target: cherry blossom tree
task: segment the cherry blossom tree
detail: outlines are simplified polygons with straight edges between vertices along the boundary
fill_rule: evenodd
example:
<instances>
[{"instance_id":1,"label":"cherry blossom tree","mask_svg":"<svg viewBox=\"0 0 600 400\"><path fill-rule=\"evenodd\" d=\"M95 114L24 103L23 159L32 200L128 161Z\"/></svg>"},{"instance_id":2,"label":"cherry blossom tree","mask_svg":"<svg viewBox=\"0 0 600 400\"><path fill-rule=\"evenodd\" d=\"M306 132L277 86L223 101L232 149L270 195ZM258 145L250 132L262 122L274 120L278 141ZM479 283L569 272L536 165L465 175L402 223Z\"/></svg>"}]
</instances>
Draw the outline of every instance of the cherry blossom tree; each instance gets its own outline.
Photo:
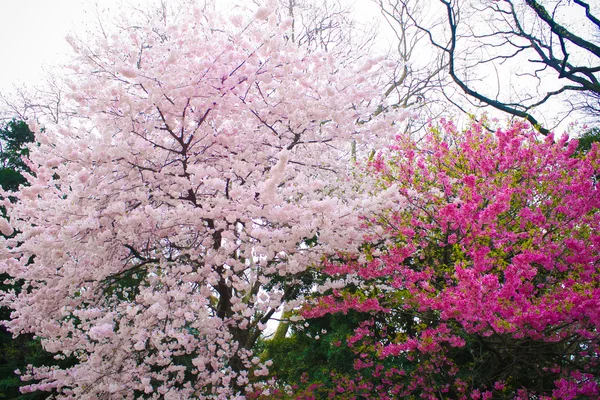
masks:
<instances>
[{"instance_id":1,"label":"cherry blossom tree","mask_svg":"<svg viewBox=\"0 0 600 400\"><path fill-rule=\"evenodd\" d=\"M306 378L302 393L324 398L328 395L343 398L462 398L481 399L500 398L593 399L600 394L599 356L600 352L600 281L598 273L600 234L600 195L597 183L600 160L599 147L594 143L586 153L576 153L577 141L551 136L540 140L530 126L522 122L492 134L475 123L464 132L458 132L452 123L443 121L439 127L433 127L419 143L401 136L389 150L372 159L367 172L378 176L382 191L395 199L395 207L365 217L363 229L371 231L361 253L341 254L325 263L322 270L329 281L302 314L308 319L351 313L358 326L353 333L329 345L333 348L345 345L355 352L353 373L334 371L330 386Z\"/></svg>"},{"instance_id":2,"label":"cherry blossom tree","mask_svg":"<svg viewBox=\"0 0 600 400\"><path fill-rule=\"evenodd\" d=\"M21 371L24 380L35 380L26 390L52 391L60 398L243 398L268 371L269 364L252 353L257 340L283 302L295 308L298 283L307 268L335 250L355 249L360 241L358 209L365 213L378 205L368 190L357 191L350 164L350 142L377 144L378 133L396 122L391 112L373 119L371 101L382 90L370 75L378 61L370 60L341 70L332 56L319 51L306 51L285 38L291 20L279 20L271 7L260 7L249 14L240 8L229 16L196 7L163 7L158 12L146 12L84 40L70 39L77 56L67 85L76 116L58 125L47 120L43 130L31 123L39 143L30 148L29 186L22 188L17 207L4 200L9 219L0 221L3 234L18 233L2 243L0 271L24 282L22 292L3 294L2 303L15 310L7 326L13 334L34 333L57 358L76 356L79 364L67 369L51 367Z\"/></svg>"}]
</instances>

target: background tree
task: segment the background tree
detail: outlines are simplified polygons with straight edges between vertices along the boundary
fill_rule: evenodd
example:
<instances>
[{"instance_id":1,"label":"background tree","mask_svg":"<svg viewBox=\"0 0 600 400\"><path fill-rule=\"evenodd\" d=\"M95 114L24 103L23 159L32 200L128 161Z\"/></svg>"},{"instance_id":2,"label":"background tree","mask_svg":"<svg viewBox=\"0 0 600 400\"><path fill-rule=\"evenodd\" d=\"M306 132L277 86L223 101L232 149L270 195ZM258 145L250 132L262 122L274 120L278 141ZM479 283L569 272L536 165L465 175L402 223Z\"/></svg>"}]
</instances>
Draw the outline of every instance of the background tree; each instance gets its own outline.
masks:
<instances>
[{"instance_id":1,"label":"background tree","mask_svg":"<svg viewBox=\"0 0 600 400\"><path fill-rule=\"evenodd\" d=\"M319 50L334 54L339 57L345 59L345 64L349 64L368 56L373 47L377 31L373 25L367 27L357 22L353 15L353 8L342 0L327 0L317 1L295 0L281 0L279 10L282 18L288 17L292 19L292 24L289 31L288 39L300 46L310 51Z\"/></svg>"},{"instance_id":2,"label":"background tree","mask_svg":"<svg viewBox=\"0 0 600 400\"><path fill-rule=\"evenodd\" d=\"M437 52L430 44L426 35L414 21L427 13L427 3L410 0L402 3L382 0L377 2L384 18L392 29L395 36L394 47L390 49L389 56L390 62L387 69L382 72L390 81L383 94L385 99L382 111L392 108L401 108L411 110L412 114L412 124L408 127L409 131L415 133L423 129L430 121L435 120L443 116L451 116L462 110L450 107L449 97L455 97L452 93L453 88L446 71L448 61L443 53Z\"/></svg>"},{"instance_id":3,"label":"background tree","mask_svg":"<svg viewBox=\"0 0 600 400\"><path fill-rule=\"evenodd\" d=\"M288 396L292 398L302 398L301 393L308 388L335 388L338 376L351 373L353 369L353 362L356 356L345 344L346 340L366 317L358 313L351 313L347 315L328 315L307 321L306 325L292 323L290 331L286 337L276 334L273 338L264 341L264 347L260 357L272 363L269 369L269 376L275 378L275 383L266 397Z\"/></svg>"},{"instance_id":4,"label":"background tree","mask_svg":"<svg viewBox=\"0 0 600 400\"><path fill-rule=\"evenodd\" d=\"M591 112L596 120L594 109L600 90L598 75L600 71L600 48L598 44L598 32L600 25L596 10L584 1L536 1L532 0L514 1L480 1L470 2L443 0L428 2L430 13L423 16L411 1L398 0L381 7L385 10L405 10L413 22L429 39L431 43L447 61L446 71L454 83L475 106L490 106L514 116L528 120L544 134L573 111ZM392 18L392 22L401 25L404 21L388 11ZM448 96L453 101L460 104L458 99ZM440 19L431 16L438 15Z\"/></svg>"},{"instance_id":5,"label":"background tree","mask_svg":"<svg viewBox=\"0 0 600 400\"><path fill-rule=\"evenodd\" d=\"M31 173L23 158L28 156L28 149L26 145L34 141L34 136L27 124L23 121L12 120L1 127L0 134L0 184L2 188L7 191L17 191L19 186L26 183L26 179L21 172Z\"/></svg>"},{"instance_id":6,"label":"background tree","mask_svg":"<svg viewBox=\"0 0 600 400\"><path fill-rule=\"evenodd\" d=\"M74 110L69 107L65 97L67 89L59 71L57 70L52 72L47 72L45 81L40 86L14 86L12 90L0 93L0 120L4 120L9 123L11 119L16 118L21 121L33 120L40 121L50 121L54 123L62 122L67 119L74 116Z\"/></svg>"},{"instance_id":7,"label":"background tree","mask_svg":"<svg viewBox=\"0 0 600 400\"><path fill-rule=\"evenodd\" d=\"M591 149L593 143L600 142L600 128L590 128L581 135L578 139L578 152L585 153Z\"/></svg>"}]
</instances>

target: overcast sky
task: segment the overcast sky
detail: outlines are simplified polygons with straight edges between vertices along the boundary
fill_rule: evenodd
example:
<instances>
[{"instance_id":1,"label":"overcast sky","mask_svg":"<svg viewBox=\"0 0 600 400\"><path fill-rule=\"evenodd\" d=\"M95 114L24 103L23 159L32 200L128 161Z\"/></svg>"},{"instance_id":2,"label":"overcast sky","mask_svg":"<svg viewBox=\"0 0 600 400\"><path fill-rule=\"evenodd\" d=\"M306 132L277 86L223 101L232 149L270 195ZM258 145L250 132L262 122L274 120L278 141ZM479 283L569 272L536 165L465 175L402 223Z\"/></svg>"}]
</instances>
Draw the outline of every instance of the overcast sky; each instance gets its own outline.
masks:
<instances>
[{"instance_id":1,"label":"overcast sky","mask_svg":"<svg viewBox=\"0 0 600 400\"><path fill-rule=\"evenodd\" d=\"M84 4L90 4L90 0L0 0L0 49L1 53L0 72L0 91L6 90L18 81L29 82L39 81L42 75L42 65L47 64L54 64L65 59L64 55L69 49L64 39L70 31L87 17L84 11Z\"/></svg>"}]
</instances>

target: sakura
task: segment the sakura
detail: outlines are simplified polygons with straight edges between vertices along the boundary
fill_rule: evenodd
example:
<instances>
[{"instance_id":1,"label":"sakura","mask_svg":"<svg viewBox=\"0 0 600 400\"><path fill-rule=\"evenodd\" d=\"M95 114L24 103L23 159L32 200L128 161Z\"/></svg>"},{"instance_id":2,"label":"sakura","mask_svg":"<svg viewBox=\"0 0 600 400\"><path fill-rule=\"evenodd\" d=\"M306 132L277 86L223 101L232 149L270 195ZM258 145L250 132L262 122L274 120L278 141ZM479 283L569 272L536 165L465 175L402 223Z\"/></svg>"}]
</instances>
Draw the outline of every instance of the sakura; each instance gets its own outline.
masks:
<instances>
[{"instance_id":1,"label":"sakura","mask_svg":"<svg viewBox=\"0 0 600 400\"><path fill-rule=\"evenodd\" d=\"M341 67L327 54L306 51L285 38L289 23L280 25L275 10L265 6L231 19L188 2L193 12L134 11L115 26L82 39L69 39L76 54L68 84L75 117L58 125L46 120L34 128L38 144L31 147L29 186L22 188L18 203L9 205L8 220L0 219L0 231L17 235L1 241L0 270L25 283L22 291L3 294L1 302L15 310L7 327L15 334L30 332L40 337L45 348L62 356L75 356L78 362L72 368L32 367L25 376L34 382L24 390L52 390L57 398L242 398L261 382L255 378L268 375L269 362L253 363L255 343L276 312L296 299L300 275L335 249L354 248L361 235L358 209L368 202L353 192L351 144L375 146L386 133L381 124L369 123L376 105L369 102L380 88L372 75L362 72L359 84L353 68Z\"/></svg>"}]
</instances>

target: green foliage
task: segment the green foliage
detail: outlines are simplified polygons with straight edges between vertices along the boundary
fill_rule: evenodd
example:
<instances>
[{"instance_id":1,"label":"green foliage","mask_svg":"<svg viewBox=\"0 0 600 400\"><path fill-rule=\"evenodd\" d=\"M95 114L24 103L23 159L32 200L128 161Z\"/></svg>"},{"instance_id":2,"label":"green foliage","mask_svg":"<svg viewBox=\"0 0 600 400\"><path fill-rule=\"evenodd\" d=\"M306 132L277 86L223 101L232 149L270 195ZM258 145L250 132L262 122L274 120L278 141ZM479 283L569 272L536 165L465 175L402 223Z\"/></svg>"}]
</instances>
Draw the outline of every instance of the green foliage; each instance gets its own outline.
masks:
<instances>
[{"instance_id":1,"label":"green foliage","mask_svg":"<svg viewBox=\"0 0 600 400\"><path fill-rule=\"evenodd\" d=\"M282 338L274 338L263 343L264 349L262 358L272 360L273 364L269 369L272 375L277 377L277 381L284 385L289 385L295 393L314 383L331 387L334 385L335 375L348 373L353 370L353 361L356 357L346 343L346 338L351 335L354 330L365 317L352 311L345 315L341 314L328 315L321 318L311 319L309 325L302 330L294 329L289 336Z\"/></svg>"},{"instance_id":2,"label":"green foliage","mask_svg":"<svg viewBox=\"0 0 600 400\"><path fill-rule=\"evenodd\" d=\"M33 335L22 335L13 339L11 335L3 329L0 329L0 399L20 399L24 400L43 399L48 397L50 393L42 392L38 392L26 394L20 394L19 387L23 385L19 378L13 371L19 369L23 372L28 364L37 365L50 365L55 363L53 355L43 350L41 345L39 339L34 339Z\"/></svg>"},{"instance_id":3,"label":"green foliage","mask_svg":"<svg viewBox=\"0 0 600 400\"><path fill-rule=\"evenodd\" d=\"M20 185L25 184L26 180L22 175L22 174L17 171L12 169L5 168L0 170L0 185L3 189L12 191L16 191Z\"/></svg>"},{"instance_id":4,"label":"green foliage","mask_svg":"<svg viewBox=\"0 0 600 400\"><path fill-rule=\"evenodd\" d=\"M0 185L5 190L16 191L20 185L25 183L25 179L21 173L24 172L30 173L31 172L21 157L27 157L29 153L26 144L34 141L34 135L24 121L18 121L12 120L4 126L0 128Z\"/></svg>"},{"instance_id":5,"label":"green foliage","mask_svg":"<svg viewBox=\"0 0 600 400\"><path fill-rule=\"evenodd\" d=\"M588 152L591 148L592 144L596 142L600 142L600 128L595 127L590 129L583 133L583 135L578 138L579 144L578 142L577 153L580 154L584 154Z\"/></svg>"}]
</instances>

